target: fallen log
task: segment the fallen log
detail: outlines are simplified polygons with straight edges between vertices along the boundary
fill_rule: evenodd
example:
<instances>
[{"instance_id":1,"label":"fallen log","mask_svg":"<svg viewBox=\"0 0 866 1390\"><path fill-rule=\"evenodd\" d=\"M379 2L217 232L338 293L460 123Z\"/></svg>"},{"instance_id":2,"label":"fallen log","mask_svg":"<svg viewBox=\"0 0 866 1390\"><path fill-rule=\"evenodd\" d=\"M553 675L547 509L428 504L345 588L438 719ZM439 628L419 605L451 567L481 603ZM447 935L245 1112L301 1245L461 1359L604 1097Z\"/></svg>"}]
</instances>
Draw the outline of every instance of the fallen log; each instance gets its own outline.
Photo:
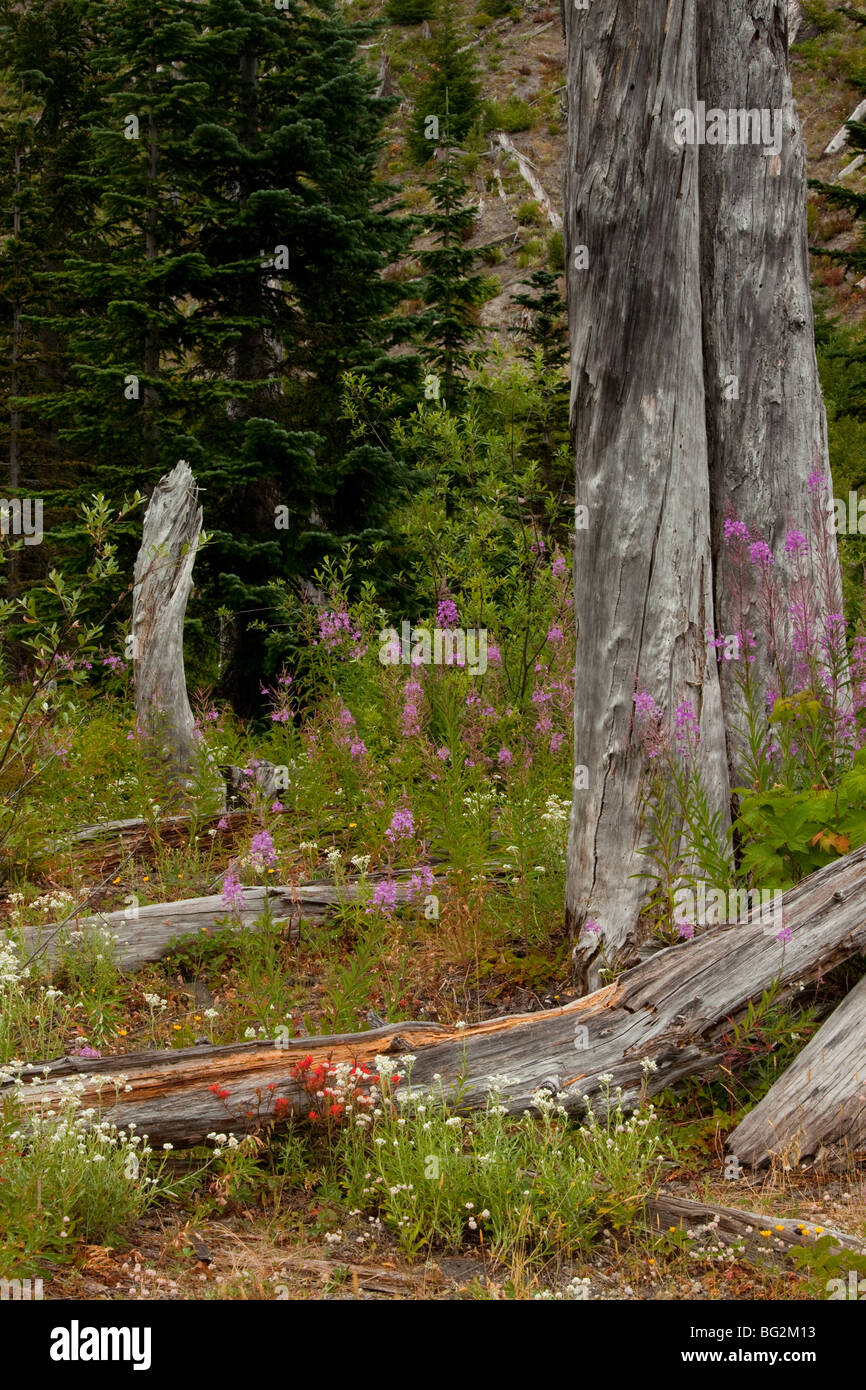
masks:
<instances>
[{"instance_id":1,"label":"fallen log","mask_svg":"<svg viewBox=\"0 0 866 1390\"><path fill-rule=\"evenodd\" d=\"M494 132L493 140L504 151L516 160L521 176L528 185L550 224L557 231L562 231L563 226L562 218L553 207L550 199L534 170L530 160L517 147L508 135L503 131Z\"/></svg>"},{"instance_id":2,"label":"fallen log","mask_svg":"<svg viewBox=\"0 0 866 1390\"><path fill-rule=\"evenodd\" d=\"M671 1226L713 1236L719 1242L742 1244L745 1257L752 1259L763 1254L782 1259L796 1247L812 1244L823 1235L829 1235L834 1243L833 1253L846 1249L858 1254L866 1253L866 1244L855 1237L823 1225L820 1221L766 1216L742 1209L716 1205L662 1191L648 1201L645 1208L650 1228L656 1231L669 1230Z\"/></svg>"},{"instance_id":3,"label":"fallen log","mask_svg":"<svg viewBox=\"0 0 866 1390\"><path fill-rule=\"evenodd\" d=\"M849 142L850 134L848 127L851 122L860 122L866 114L866 98L856 106L856 107L846 122L836 133L822 152L822 157L838 153Z\"/></svg>"},{"instance_id":4,"label":"fallen log","mask_svg":"<svg viewBox=\"0 0 866 1390\"><path fill-rule=\"evenodd\" d=\"M23 929L24 952L28 957L45 945L45 958L51 963L61 950L84 939L84 932L105 930L114 943L116 963L121 970L131 971L162 958L170 945L212 931L231 914L220 893L162 904L153 904L91 915L59 931L56 922ZM358 901L359 885L357 878L340 887L332 882L243 888L243 905L232 912L232 929L239 931L259 930L257 923L268 907L273 921L287 924L292 935L299 934L302 924L318 922L337 908ZM396 902L401 905L413 900L423 907L424 896L408 898L409 876L396 882ZM375 884L380 876L370 876L368 883ZM439 892L445 887L440 879Z\"/></svg>"},{"instance_id":5,"label":"fallen log","mask_svg":"<svg viewBox=\"0 0 866 1390\"><path fill-rule=\"evenodd\" d=\"M727 1139L727 1148L741 1162L758 1168L777 1158L795 1165L805 1157L815 1155L831 1136L834 1146L847 1151L849 1158L866 1149L866 977L862 978L784 1073Z\"/></svg>"},{"instance_id":6,"label":"fallen log","mask_svg":"<svg viewBox=\"0 0 866 1390\"><path fill-rule=\"evenodd\" d=\"M769 926L756 911L747 923L714 927L699 938L663 950L596 992L554 1010L496 1018L470 1027L443 1027L415 1021L390 1024L363 1033L145 1052L84 1062L67 1058L30 1067L38 1075L19 1090L23 1106L56 1104L59 1080L87 1074L81 1106L98 1106L103 1090L103 1114L122 1127L132 1122L155 1143L198 1145L214 1130L250 1131L275 1118L277 1098L287 1101L286 1113L304 1115L310 1101L291 1072L299 1057L309 1054L315 1063L328 1060L372 1063L376 1054L392 1055L400 1072L400 1057L412 1051L411 1087L427 1089L438 1074L445 1085L460 1084L461 1107L483 1106L495 1077L509 1077L507 1106L515 1114L531 1106L539 1088L558 1092L567 1111L580 1114L587 1097L604 1103L608 1087L620 1087L626 1108L688 1076L712 1074L724 1054L723 1034L771 987L780 1001L866 947L866 846L819 870L782 896L783 939L779 941L779 914ZM124 1071L130 1090L113 1097L107 1079ZM828 1115L825 1142L835 1137L835 1118Z\"/></svg>"}]
</instances>

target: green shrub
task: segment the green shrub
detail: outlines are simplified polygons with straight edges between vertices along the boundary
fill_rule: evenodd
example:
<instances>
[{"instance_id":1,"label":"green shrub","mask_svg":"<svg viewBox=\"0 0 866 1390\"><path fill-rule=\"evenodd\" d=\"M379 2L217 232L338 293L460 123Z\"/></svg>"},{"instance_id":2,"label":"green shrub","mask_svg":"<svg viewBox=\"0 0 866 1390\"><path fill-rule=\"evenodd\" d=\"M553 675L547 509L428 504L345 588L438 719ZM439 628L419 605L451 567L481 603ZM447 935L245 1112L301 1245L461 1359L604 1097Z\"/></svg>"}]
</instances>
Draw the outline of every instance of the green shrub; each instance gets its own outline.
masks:
<instances>
[{"instance_id":1,"label":"green shrub","mask_svg":"<svg viewBox=\"0 0 866 1390\"><path fill-rule=\"evenodd\" d=\"M527 200L520 204L516 213L516 219L519 224L538 226L543 222L543 213L538 203L533 200Z\"/></svg>"},{"instance_id":2,"label":"green shrub","mask_svg":"<svg viewBox=\"0 0 866 1390\"><path fill-rule=\"evenodd\" d=\"M554 273L563 272L565 267L564 252L564 241L562 232L553 232L548 239L547 250L548 268Z\"/></svg>"},{"instance_id":3,"label":"green shrub","mask_svg":"<svg viewBox=\"0 0 866 1390\"><path fill-rule=\"evenodd\" d=\"M534 118L533 109L527 102L516 98L509 98L504 101L494 101L486 103L484 107L483 121L485 130L502 130L509 134L531 129Z\"/></svg>"},{"instance_id":4,"label":"green shrub","mask_svg":"<svg viewBox=\"0 0 866 1390\"><path fill-rule=\"evenodd\" d=\"M430 17L431 6L428 0L387 0L386 9L386 17L391 23L408 26L421 24L426 19Z\"/></svg>"}]
</instances>

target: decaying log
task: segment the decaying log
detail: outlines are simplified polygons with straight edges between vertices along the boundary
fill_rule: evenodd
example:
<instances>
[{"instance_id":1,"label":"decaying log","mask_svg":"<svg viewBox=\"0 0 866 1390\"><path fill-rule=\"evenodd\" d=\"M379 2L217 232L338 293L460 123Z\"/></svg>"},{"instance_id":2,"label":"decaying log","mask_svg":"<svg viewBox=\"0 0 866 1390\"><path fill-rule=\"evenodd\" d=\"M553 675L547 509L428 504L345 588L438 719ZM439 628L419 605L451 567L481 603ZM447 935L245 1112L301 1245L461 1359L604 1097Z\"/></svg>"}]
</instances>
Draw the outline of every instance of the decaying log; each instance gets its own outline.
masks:
<instances>
[{"instance_id":1,"label":"decaying log","mask_svg":"<svg viewBox=\"0 0 866 1390\"><path fill-rule=\"evenodd\" d=\"M832 155L841 151L848 142L850 137L850 132L848 128L849 123L862 121L866 113L866 98L856 106L856 107L845 123L836 133L822 152L824 156Z\"/></svg>"},{"instance_id":2,"label":"decaying log","mask_svg":"<svg viewBox=\"0 0 866 1390\"><path fill-rule=\"evenodd\" d=\"M57 955L62 941L74 944L77 932L102 928L115 942L116 962L121 970L130 971L161 958L170 944L214 930L219 920L230 915L221 893L169 903L156 904L98 914L79 919L77 928L70 922L59 936L56 922L26 928L23 933L26 953L30 955L46 941L45 956L50 963ZM301 886L275 885L243 888L244 906L236 912L233 924L239 931L256 930L256 921L264 914L267 899L273 921L288 923L291 933L298 934L302 924L320 921L337 907L357 901L359 892L357 879L340 888L332 883L315 883ZM406 881L396 883L396 903L405 905L409 887L408 876ZM424 897L413 899L423 907ZM379 880L371 875L370 884Z\"/></svg>"},{"instance_id":3,"label":"decaying log","mask_svg":"<svg viewBox=\"0 0 866 1390\"><path fill-rule=\"evenodd\" d=\"M563 222L561 217L553 207L550 198L543 187L528 157L519 150L509 136L504 131L497 131L493 136L494 142L517 162L521 176L528 185L551 226L557 231L563 231Z\"/></svg>"},{"instance_id":4,"label":"decaying log","mask_svg":"<svg viewBox=\"0 0 866 1390\"><path fill-rule=\"evenodd\" d=\"M837 177L840 180L854 174L863 164L866 159L866 155L862 154L858 154L851 162L842 169Z\"/></svg>"},{"instance_id":5,"label":"decaying log","mask_svg":"<svg viewBox=\"0 0 866 1390\"><path fill-rule=\"evenodd\" d=\"M186 689L183 650L184 617L192 583L192 572L202 524L202 510L198 502L198 489L189 466L183 459L156 485L145 516L142 543L135 565L132 619L132 650L134 667L136 716L139 729L150 737L181 783L191 772L194 749L194 723Z\"/></svg>"},{"instance_id":6,"label":"decaying log","mask_svg":"<svg viewBox=\"0 0 866 1390\"><path fill-rule=\"evenodd\" d=\"M357 1034L171 1050L146 1052L85 1062L67 1059L33 1067L37 1077L21 1091L25 1106L54 1102L59 1078L88 1074L82 1105L97 1105L99 1080L123 1071L132 1089L115 1101L106 1093L106 1113L121 1126L133 1121L151 1140L185 1146L201 1143L212 1130L240 1132L274 1116L274 1101L281 1095L303 1116L310 1102L291 1074L292 1063L307 1053L316 1061L372 1061L378 1052L393 1056L398 1070L402 1053L414 1052L412 1086L429 1087L437 1073L446 1085L461 1082L461 1104L470 1109L484 1104L493 1076L508 1076L508 1107L515 1113L532 1104L532 1095L543 1087L560 1091L565 1109L580 1114L586 1097L604 1099L606 1073L622 1089L624 1106L637 1105L644 1083L644 1061L653 1064L644 1086L650 1095L687 1076L711 1074L724 1054L722 1036L771 985L780 1000L866 947L866 849L862 848L810 876L783 896L786 941L778 941L779 922L714 927L698 939L667 948L602 989L555 1010L498 1018L466 1028L445 1028L422 1022L400 1022ZM834 1138L834 1118L829 1116L824 1141Z\"/></svg>"},{"instance_id":7,"label":"decaying log","mask_svg":"<svg viewBox=\"0 0 866 1390\"><path fill-rule=\"evenodd\" d=\"M866 980L865 976L821 1027L790 1066L727 1139L727 1149L742 1162L757 1167L777 1158L796 1164L804 1157L814 1155L832 1138L833 1145L848 1152L849 1157L866 1150Z\"/></svg>"},{"instance_id":8,"label":"decaying log","mask_svg":"<svg viewBox=\"0 0 866 1390\"><path fill-rule=\"evenodd\" d=\"M855 1237L826 1226L814 1219L803 1221L792 1218L770 1217L742 1209L715 1205L669 1193L663 1189L647 1202L645 1210L651 1229L658 1231L666 1230L673 1226L698 1232L702 1227L714 1236L717 1242L742 1243L747 1259L765 1253L775 1258L784 1257L794 1248L812 1243L822 1235L829 1235L833 1241L835 1250L849 1250L855 1253L866 1253L866 1245ZM769 1237L760 1233L770 1231Z\"/></svg>"}]
</instances>

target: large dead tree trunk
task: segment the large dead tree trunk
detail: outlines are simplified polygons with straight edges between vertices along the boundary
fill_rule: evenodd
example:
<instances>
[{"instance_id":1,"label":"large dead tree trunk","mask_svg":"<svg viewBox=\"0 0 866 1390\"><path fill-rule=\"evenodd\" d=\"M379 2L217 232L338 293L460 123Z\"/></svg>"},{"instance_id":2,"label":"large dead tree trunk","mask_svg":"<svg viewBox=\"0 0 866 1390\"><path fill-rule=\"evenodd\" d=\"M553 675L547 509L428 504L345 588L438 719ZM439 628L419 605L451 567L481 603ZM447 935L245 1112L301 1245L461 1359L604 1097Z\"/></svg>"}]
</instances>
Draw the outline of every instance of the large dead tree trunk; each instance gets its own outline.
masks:
<instances>
[{"instance_id":1,"label":"large dead tree trunk","mask_svg":"<svg viewBox=\"0 0 866 1390\"><path fill-rule=\"evenodd\" d=\"M826 469L826 429L815 360L806 248L804 155L787 71L787 3L777 0L595 0L586 10L567 9L569 152L566 180L567 277L572 351L572 423L576 460L575 609L579 631L575 694L575 779L568 853L566 916L576 939L575 970L581 984L598 983L600 959L619 966L633 959L635 927L648 890L639 874L641 756L632 739L633 696L644 688L668 714L687 699L700 720L702 769L713 809L728 814L731 779L715 653L707 637L762 630L753 606L743 617L726 590L723 531L728 498L783 561L786 526L808 508L807 479L813 465ZM840 608L838 560L830 537L824 611ZM724 144L703 143L711 127L700 118L716 106L725 113ZM589 917L597 920L603 935L578 934ZM723 693L729 722L733 714L732 681ZM694 120L689 134L680 113Z\"/></svg>"},{"instance_id":2,"label":"large dead tree trunk","mask_svg":"<svg viewBox=\"0 0 866 1390\"><path fill-rule=\"evenodd\" d=\"M866 947L866 847L813 875L784 896L783 911L791 941L778 941L778 921L712 929L698 940L665 949L612 984L561 1009L499 1018L463 1029L418 1022L400 1022L359 1034L146 1052L86 1062L67 1058L35 1066L20 1095L26 1107L55 1103L58 1079L85 1074L82 1108L101 1102L107 1115L121 1126L133 1121L153 1142L198 1145L213 1130L241 1132L273 1119L280 1096L303 1118L310 1101L291 1073L294 1062L308 1053L315 1061L372 1061L377 1053L393 1056L396 1070L406 1071L400 1057L413 1052L412 1085L430 1087L436 1074L459 1087L463 1107L483 1106L494 1077L510 1077L508 1106L516 1113L531 1105L533 1094L543 1086L560 1093L567 1111L580 1113L586 1095L598 1102L607 1073L612 1087L622 1086L625 1106L636 1106L644 1086L650 1095L687 1076L711 1074L725 1055L724 1036L749 1005L773 985L779 1000ZM839 1130L836 1114L827 1113L815 1142L832 1142ZM115 1097L107 1078L123 1072L132 1090ZM656 1067L645 1077L644 1060Z\"/></svg>"},{"instance_id":3,"label":"large dead tree trunk","mask_svg":"<svg viewBox=\"0 0 866 1390\"><path fill-rule=\"evenodd\" d=\"M181 782L189 775L193 757L193 719L186 688L183 649L184 616L192 584L192 573L202 522L202 510L198 503L198 489L188 464L183 460L156 485L145 516L142 542L134 572L132 631L136 713L139 730L150 739Z\"/></svg>"},{"instance_id":4,"label":"large dead tree trunk","mask_svg":"<svg viewBox=\"0 0 866 1390\"><path fill-rule=\"evenodd\" d=\"M793 561L785 552L785 535L794 523L804 529L809 509L808 479L813 470L829 478L826 422L817 368L807 246L806 155L787 64L786 5L779 0L698 0L698 92L708 109L768 111L772 117L773 144L707 144L700 149L701 276L716 626L723 635L740 634L744 626L757 634L752 675L764 689L781 690L754 595L741 611L724 538L724 524L729 507L773 550L775 580L790 591ZM827 554L808 555L817 616L842 610L841 583L835 543L828 538ZM730 736L736 723L738 662L722 662L722 693L733 779L740 783L741 750ZM794 687L790 617L783 608L778 635L787 689Z\"/></svg>"},{"instance_id":5,"label":"large dead tree trunk","mask_svg":"<svg viewBox=\"0 0 866 1390\"><path fill-rule=\"evenodd\" d=\"M668 711L689 697L698 717L713 809L726 809L729 797L716 660L709 658L704 629L712 622L709 483L701 341L701 304L697 148L675 144L674 112L697 102L694 0L594 0L587 11L568 10L569 139L565 207L577 508L574 572L578 646L575 692L575 779L568 853L566 914L575 934L589 917L599 919L607 962L620 965L629 961L637 918L645 898L639 814L642 757L631 741L634 692L645 688ZM597 983L598 937L578 941L574 963L582 985Z\"/></svg>"}]
</instances>

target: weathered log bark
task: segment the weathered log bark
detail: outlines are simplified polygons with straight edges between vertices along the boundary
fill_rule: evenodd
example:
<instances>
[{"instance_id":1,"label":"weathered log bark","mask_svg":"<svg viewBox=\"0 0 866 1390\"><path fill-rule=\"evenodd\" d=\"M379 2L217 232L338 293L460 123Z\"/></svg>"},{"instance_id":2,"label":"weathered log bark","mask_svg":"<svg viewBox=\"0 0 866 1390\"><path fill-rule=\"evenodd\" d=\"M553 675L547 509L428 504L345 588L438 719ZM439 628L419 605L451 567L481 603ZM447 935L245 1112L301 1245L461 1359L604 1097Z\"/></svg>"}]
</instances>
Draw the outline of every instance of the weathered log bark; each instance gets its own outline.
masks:
<instances>
[{"instance_id":1,"label":"weathered log bark","mask_svg":"<svg viewBox=\"0 0 866 1390\"><path fill-rule=\"evenodd\" d=\"M200 936L203 931L211 931L230 914L221 894L96 914L70 924L56 937L57 923L50 923L24 929L24 940L27 956L46 942L45 956L50 963L57 955L62 942L75 944L77 933L92 929L106 930L114 941L118 968L127 972L162 958L171 942ZM302 924L320 921L338 906L359 900L357 881L339 887L331 883L316 883L302 886L276 885L244 888L244 907L234 911L232 926L239 931L253 931L267 904L273 921L288 923L293 934L299 934ZM405 905L409 886L408 881L396 883L396 903Z\"/></svg>"},{"instance_id":2,"label":"weathered log bark","mask_svg":"<svg viewBox=\"0 0 866 1390\"><path fill-rule=\"evenodd\" d=\"M834 1243L834 1251L849 1250L858 1254L866 1251L866 1246L855 1237L826 1226L814 1219L802 1221L792 1218L770 1217L741 1209L707 1203L669 1193L663 1189L646 1204L646 1212L651 1228L657 1230L667 1229L672 1225L697 1231L702 1227L718 1242L743 1244L746 1258L764 1255L774 1259L783 1258L794 1248L812 1243L821 1235L829 1235ZM770 1231L770 1237L760 1235L761 1231Z\"/></svg>"},{"instance_id":3,"label":"weathered log bark","mask_svg":"<svg viewBox=\"0 0 866 1390\"><path fill-rule=\"evenodd\" d=\"M575 936L590 915L602 924L607 962L622 966L632 959L634 928L645 897L639 816L642 757L631 741L635 690L648 690L669 714L688 695L698 717L712 809L726 813L729 798L717 663L709 657L704 629L713 622L709 492L702 350L697 146L676 144L674 112L696 104L695 0L595 0L586 12L567 7L568 158L566 180L566 255L572 370L572 424L577 471L576 504L588 509L587 527L576 531L574 574L578 646L575 688L575 761L588 775L576 775L568 850L566 918ZM598 982L599 938L583 936L575 948L575 973L582 987Z\"/></svg>"},{"instance_id":4,"label":"weathered log bark","mask_svg":"<svg viewBox=\"0 0 866 1390\"><path fill-rule=\"evenodd\" d=\"M310 1103L290 1071L296 1059L372 1061L377 1053L392 1055L399 1070L401 1055L413 1051L412 1085L428 1087L438 1073L446 1084L461 1083L461 1104L470 1109L483 1104L494 1076L509 1076L509 1108L517 1113L532 1104L532 1095L543 1086L562 1093L565 1109L580 1113L586 1096L603 1099L607 1073L629 1106L687 1076L711 1074L724 1054L721 1038L754 1000L773 984L780 1000L866 947L866 847L813 875L784 896L784 919L792 939L784 944L777 939L778 921L713 928L699 939L664 950L608 986L557 1010L499 1018L463 1029L402 1021L359 1034L293 1039L279 1045L247 1044L146 1052L85 1062L66 1058L33 1067L35 1078L20 1091L24 1106L51 1104L57 1099L57 1080L79 1074L88 1078L81 1106L97 1105L101 1081L105 1113L119 1125L135 1124L154 1141L186 1146L198 1144L213 1130L242 1132L273 1118L275 1100L283 1095L302 1118ZM114 1097L107 1078L123 1071L131 1091ZM835 1117L828 1115L824 1141L835 1138ZM645 1058L657 1068L644 1077ZM225 1103L211 1087L229 1091Z\"/></svg>"},{"instance_id":5,"label":"weathered log bark","mask_svg":"<svg viewBox=\"0 0 866 1390\"><path fill-rule=\"evenodd\" d=\"M726 1147L743 1163L758 1167L776 1159L797 1164L804 1157L816 1155L823 1146L831 1143L849 1158L866 1156L866 980L865 976L812 1038L793 1063L728 1138Z\"/></svg>"},{"instance_id":6,"label":"weathered log bark","mask_svg":"<svg viewBox=\"0 0 866 1390\"><path fill-rule=\"evenodd\" d=\"M711 509L715 623L720 634L735 635L751 628L757 640L751 672L760 689L781 689L755 593L741 603L724 538L724 523L731 508L774 552L773 573L783 592L792 588L794 559L784 551L786 534L793 522L805 530L810 508L808 481L813 469L830 479L826 421L816 361L808 256L806 154L788 69L784 5L778 0L698 0L698 93L708 109L773 113L761 135L772 135L771 144L741 142L757 133L743 120L736 143L703 145L700 150L701 280ZM806 558L815 599L815 618L842 610L841 580L835 539L827 535L824 555L811 548ZM742 783L742 746L733 734L741 697L736 684L740 662L724 661L720 669L730 768L734 784ZM795 688L790 616L785 605L778 614L777 643L786 688Z\"/></svg>"},{"instance_id":7,"label":"weathered log bark","mask_svg":"<svg viewBox=\"0 0 866 1390\"><path fill-rule=\"evenodd\" d=\"M139 730L152 740L180 782L188 776L193 762L193 717L186 690L183 650L184 617L192 582L192 572L201 529L202 510L198 503L198 490L188 464L182 460L156 486L145 516L142 542L134 572L132 631L136 713Z\"/></svg>"}]
</instances>

